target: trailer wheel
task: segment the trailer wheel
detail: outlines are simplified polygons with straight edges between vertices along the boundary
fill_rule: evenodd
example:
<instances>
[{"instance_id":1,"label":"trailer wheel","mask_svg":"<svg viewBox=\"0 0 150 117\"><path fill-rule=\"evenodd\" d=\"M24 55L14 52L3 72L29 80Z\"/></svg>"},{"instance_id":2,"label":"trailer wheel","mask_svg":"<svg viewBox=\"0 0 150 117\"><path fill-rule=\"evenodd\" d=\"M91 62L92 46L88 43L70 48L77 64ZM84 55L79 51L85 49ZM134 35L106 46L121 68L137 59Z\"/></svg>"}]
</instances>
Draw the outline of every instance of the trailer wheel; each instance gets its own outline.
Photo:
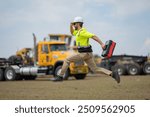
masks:
<instances>
[{"instance_id":1,"label":"trailer wheel","mask_svg":"<svg viewBox=\"0 0 150 117\"><path fill-rule=\"evenodd\" d=\"M75 74L74 77L78 80L82 80L86 78L86 74Z\"/></svg>"},{"instance_id":2,"label":"trailer wheel","mask_svg":"<svg viewBox=\"0 0 150 117\"><path fill-rule=\"evenodd\" d=\"M7 67L9 68L6 68L4 75L6 80L9 81L13 81L17 79L17 76L14 69L11 67Z\"/></svg>"},{"instance_id":3,"label":"trailer wheel","mask_svg":"<svg viewBox=\"0 0 150 117\"><path fill-rule=\"evenodd\" d=\"M143 67L143 72L146 74L150 74L150 63L146 62Z\"/></svg>"},{"instance_id":4,"label":"trailer wheel","mask_svg":"<svg viewBox=\"0 0 150 117\"><path fill-rule=\"evenodd\" d=\"M4 73L2 69L0 69L0 81L4 81L5 80L4 75Z\"/></svg>"},{"instance_id":5,"label":"trailer wheel","mask_svg":"<svg viewBox=\"0 0 150 117\"><path fill-rule=\"evenodd\" d=\"M61 71L62 66L58 66L55 70L54 75L54 77L60 73ZM69 76L69 68L64 75L63 79L66 80L68 80Z\"/></svg>"},{"instance_id":6,"label":"trailer wheel","mask_svg":"<svg viewBox=\"0 0 150 117\"><path fill-rule=\"evenodd\" d=\"M139 65L135 63L131 64L129 64L127 71L129 75L136 75L140 74L140 72L141 70Z\"/></svg>"},{"instance_id":7,"label":"trailer wheel","mask_svg":"<svg viewBox=\"0 0 150 117\"><path fill-rule=\"evenodd\" d=\"M126 69L124 64L117 64L112 67L112 71L118 71L118 74L121 75L126 75Z\"/></svg>"}]
</instances>

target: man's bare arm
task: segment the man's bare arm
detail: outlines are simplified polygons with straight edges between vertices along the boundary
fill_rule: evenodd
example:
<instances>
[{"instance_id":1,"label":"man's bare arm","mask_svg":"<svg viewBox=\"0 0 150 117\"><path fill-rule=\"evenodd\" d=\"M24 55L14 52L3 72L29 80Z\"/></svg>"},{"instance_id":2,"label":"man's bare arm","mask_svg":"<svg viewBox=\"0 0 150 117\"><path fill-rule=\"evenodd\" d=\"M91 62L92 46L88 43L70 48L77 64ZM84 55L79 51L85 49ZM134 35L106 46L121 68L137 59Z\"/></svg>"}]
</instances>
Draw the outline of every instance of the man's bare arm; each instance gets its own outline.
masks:
<instances>
[{"instance_id":1,"label":"man's bare arm","mask_svg":"<svg viewBox=\"0 0 150 117\"><path fill-rule=\"evenodd\" d=\"M96 41L101 45L102 49L106 48L105 47L105 44L95 35L91 38Z\"/></svg>"},{"instance_id":2,"label":"man's bare arm","mask_svg":"<svg viewBox=\"0 0 150 117\"><path fill-rule=\"evenodd\" d=\"M71 23L70 26L70 32L73 36L74 27L73 29L73 23Z\"/></svg>"}]
</instances>

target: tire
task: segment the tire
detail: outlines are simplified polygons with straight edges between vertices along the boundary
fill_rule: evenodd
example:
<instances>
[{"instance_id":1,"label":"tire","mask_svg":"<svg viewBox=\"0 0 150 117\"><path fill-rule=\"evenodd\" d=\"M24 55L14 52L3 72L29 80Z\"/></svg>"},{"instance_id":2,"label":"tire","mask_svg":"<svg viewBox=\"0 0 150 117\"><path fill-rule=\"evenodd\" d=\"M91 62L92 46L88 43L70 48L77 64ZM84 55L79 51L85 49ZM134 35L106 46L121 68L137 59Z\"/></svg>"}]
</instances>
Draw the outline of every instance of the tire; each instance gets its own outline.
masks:
<instances>
[{"instance_id":1,"label":"tire","mask_svg":"<svg viewBox=\"0 0 150 117\"><path fill-rule=\"evenodd\" d=\"M143 67L143 72L146 74L150 74L150 63L146 62Z\"/></svg>"},{"instance_id":2,"label":"tire","mask_svg":"<svg viewBox=\"0 0 150 117\"><path fill-rule=\"evenodd\" d=\"M139 75L141 71L141 69L139 65L135 63L131 64L129 64L128 67L127 71L129 75Z\"/></svg>"},{"instance_id":3,"label":"tire","mask_svg":"<svg viewBox=\"0 0 150 117\"><path fill-rule=\"evenodd\" d=\"M4 72L1 68L0 71L0 81L4 81L5 80L4 76Z\"/></svg>"},{"instance_id":4,"label":"tire","mask_svg":"<svg viewBox=\"0 0 150 117\"><path fill-rule=\"evenodd\" d=\"M87 74L77 74L73 76L78 80L82 80L85 79Z\"/></svg>"},{"instance_id":5,"label":"tire","mask_svg":"<svg viewBox=\"0 0 150 117\"><path fill-rule=\"evenodd\" d=\"M7 67L9 68L6 68L4 75L6 80L8 81L12 81L17 80L17 76L18 77L16 73L15 74L15 70L11 67Z\"/></svg>"},{"instance_id":6,"label":"tire","mask_svg":"<svg viewBox=\"0 0 150 117\"><path fill-rule=\"evenodd\" d=\"M9 57L8 60L9 62L10 60L11 64L16 65L22 64L23 62L21 57L19 56L13 55Z\"/></svg>"},{"instance_id":7,"label":"tire","mask_svg":"<svg viewBox=\"0 0 150 117\"><path fill-rule=\"evenodd\" d=\"M61 71L62 66L59 66L55 69L54 73L54 77L60 73ZM69 68L64 75L63 78L64 80L68 80L70 73L69 72Z\"/></svg>"},{"instance_id":8,"label":"tire","mask_svg":"<svg viewBox=\"0 0 150 117\"><path fill-rule=\"evenodd\" d=\"M112 71L118 71L118 74L121 75L126 75L126 68L124 64L117 64L112 67Z\"/></svg>"}]
</instances>

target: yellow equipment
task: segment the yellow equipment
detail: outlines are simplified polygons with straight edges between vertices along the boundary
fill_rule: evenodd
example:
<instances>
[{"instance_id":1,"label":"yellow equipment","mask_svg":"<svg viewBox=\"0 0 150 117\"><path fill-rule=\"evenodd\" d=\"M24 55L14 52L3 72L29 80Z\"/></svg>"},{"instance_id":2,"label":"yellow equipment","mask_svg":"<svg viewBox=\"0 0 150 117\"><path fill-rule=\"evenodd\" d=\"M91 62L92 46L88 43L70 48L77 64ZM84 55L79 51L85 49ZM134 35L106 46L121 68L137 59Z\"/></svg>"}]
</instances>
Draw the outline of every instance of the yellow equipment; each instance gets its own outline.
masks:
<instances>
[{"instance_id":1,"label":"yellow equipment","mask_svg":"<svg viewBox=\"0 0 150 117\"><path fill-rule=\"evenodd\" d=\"M32 65L33 63L33 57L32 52L33 52L31 48L24 48L20 50L19 49L16 53L16 56L21 58L21 61L23 65Z\"/></svg>"}]
</instances>

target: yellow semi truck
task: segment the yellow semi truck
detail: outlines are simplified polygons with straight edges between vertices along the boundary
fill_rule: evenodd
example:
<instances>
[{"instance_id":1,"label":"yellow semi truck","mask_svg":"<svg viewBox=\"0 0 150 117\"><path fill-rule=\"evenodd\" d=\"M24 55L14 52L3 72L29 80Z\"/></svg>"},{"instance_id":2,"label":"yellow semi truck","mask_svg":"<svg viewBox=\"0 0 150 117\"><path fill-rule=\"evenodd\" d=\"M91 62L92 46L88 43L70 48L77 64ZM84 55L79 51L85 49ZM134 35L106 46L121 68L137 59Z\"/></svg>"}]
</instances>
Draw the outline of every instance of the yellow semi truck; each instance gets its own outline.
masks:
<instances>
[{"instance_id":1,"label":"yellow semi truck","mask_svg":"<svg viewBox=\"0 0 150 117\"><path fill-rule=\"evenodd\" d=\"M19 54L15 54L18 56L12 56L6 61L1 61L3 64L0 64L0 80L21 80L23 79L28 80L32 80L36 79L37 75L41 74L48 75L57 75L61 70L61 68L65 59L72 54L74 54L76 51L70 49L71 37L70 35L55 34L50 34L49 36L49 40L45 38L43 41L38 41L40 42L36 43L36 38L34 34L33 33L34 38L34 42L33 57L31 60L33 60L32 64L26 64L22 63L21 60L23 60L27 62L26 58L22 55L22 51L18 51ZM88 66L81 60L82 61L74 62L70 63L70 65L67 71L64 76L64 79L68 79L69 76L73 76L77 79L83 79L85 78L87 73L88 73ZM23 50L27 50L27 49L21 49ZM32 50L33 49L29 49L28 50ZM23 52L27 52L29 51L25 51ZM19 61L21 62L17 62L15 61ZM21 57L22 59L19 58Z\"/></svg>"}]
</instances>

